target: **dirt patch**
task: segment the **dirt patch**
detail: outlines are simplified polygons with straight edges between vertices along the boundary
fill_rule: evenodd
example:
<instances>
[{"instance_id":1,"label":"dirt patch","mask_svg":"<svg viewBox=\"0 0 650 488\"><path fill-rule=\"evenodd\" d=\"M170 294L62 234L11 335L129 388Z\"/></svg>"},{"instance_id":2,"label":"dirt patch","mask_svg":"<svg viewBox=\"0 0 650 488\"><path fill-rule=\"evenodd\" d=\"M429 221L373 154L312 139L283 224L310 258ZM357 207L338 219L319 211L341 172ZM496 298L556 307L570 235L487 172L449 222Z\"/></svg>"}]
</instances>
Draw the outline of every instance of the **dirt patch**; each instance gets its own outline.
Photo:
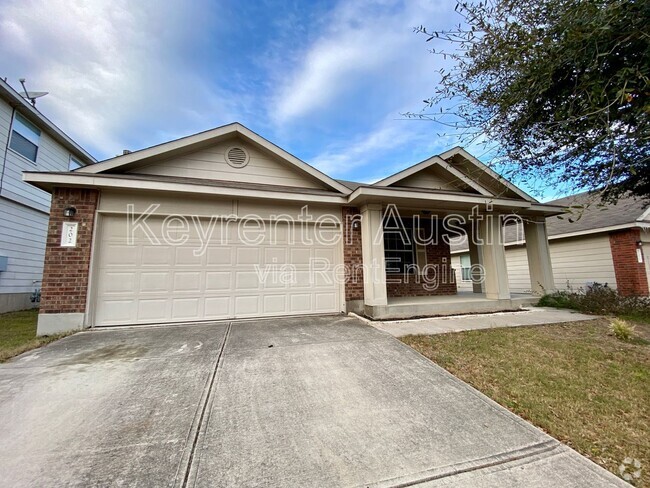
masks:
<instances>
[{"instance_id":1,"label":"dirt patch","mask_svg":"<svg viewBox=\"0 0 650 488\"><path fill-rule=\"evenodd\" d=\"M60 365L94 364L108 361L131 360L136 359L146 353L148 349L142 346L135 346L124 344L118 344L116 345L106 346L90 351L77 354L57 364Z\"/></svg>"}]
</instances>

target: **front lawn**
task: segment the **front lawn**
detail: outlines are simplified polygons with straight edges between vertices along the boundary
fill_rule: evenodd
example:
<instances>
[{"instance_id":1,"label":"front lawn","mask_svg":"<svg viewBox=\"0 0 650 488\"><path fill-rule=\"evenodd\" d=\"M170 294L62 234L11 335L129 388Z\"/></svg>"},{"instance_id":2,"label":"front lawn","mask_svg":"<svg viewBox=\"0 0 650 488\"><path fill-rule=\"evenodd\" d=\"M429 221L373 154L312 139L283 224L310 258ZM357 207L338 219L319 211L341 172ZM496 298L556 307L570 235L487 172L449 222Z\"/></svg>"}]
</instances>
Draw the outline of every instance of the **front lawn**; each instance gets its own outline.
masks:
<instances>
[{"instance_id":1,"label":"front lawn","mask_svg":"<svg viewBox=\"0 0 650 488\"><path fill-rule=\"evenodd\" d=\"M624 460L631 464L627 471L635 471L634 460L641 461L641 478L633 483L637 486L650 486L650 341L650 323L636 323L636 339L625 343L610 335L608 319L599 319L593 321L526 327L495 329L430 336L410 336L402 338L404 342L496 401L616 474Z\"/></svg>"},{"instance_id":2,"label":"front lawn","mask_svg":"<svg viewBox=\"0 0 650 488\"><path fill-rule=\"evenodd\" d=\"M61 338L64 335L59 335L43 337L36 337L36 330L38 309L0 314L0 363L14 356Z\"/></svg>"}]
</instances>

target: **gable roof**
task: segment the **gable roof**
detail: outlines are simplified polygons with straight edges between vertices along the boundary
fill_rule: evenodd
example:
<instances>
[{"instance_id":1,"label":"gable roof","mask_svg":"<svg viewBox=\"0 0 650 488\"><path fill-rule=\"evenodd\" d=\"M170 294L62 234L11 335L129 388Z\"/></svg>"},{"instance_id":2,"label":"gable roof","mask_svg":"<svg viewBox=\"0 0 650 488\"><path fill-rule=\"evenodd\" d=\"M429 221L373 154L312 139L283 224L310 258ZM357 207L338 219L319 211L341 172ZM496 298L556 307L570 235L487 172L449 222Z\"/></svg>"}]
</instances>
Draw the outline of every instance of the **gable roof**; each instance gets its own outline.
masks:
<instances>
[{"instance_id":1,"label":"gable roof","mask_svg":"<svg viewBox=\"0 0 650 488\"><path fill-rule=\"evenodd\" d=\"M434 166L439 166L449 173L455 178L476 191L480 194L486 196L494 196L494 194L455 168L445 160L439 156L434 156L403 170L373 184L373 186L386 187L392 186L408 177L425 170Z\"/></svg>"},{"instance_id":2,"label":"gable roof","mask_svg":"<svg viewBox=\"0 0 650 488\"><path fill-rule=\"evenodd\" d=\"M33 123L39 128L72 153L79 161L82 165L89 165L96 163L96 159L33 106L29 103L4 80L0 78L0 97L6 101L12 107L20 112L25 117Z\"/></svg>"},{"instance_id":3,"label":"gable roof","mask_svg":"<svg viewBox=\"0 0 650 488\"><path fill-rule=\"evenodd\" d=\"M471 168L476 168L481 176L485 176L489 182L493 184L496 188L500 187L506 189L515 194L522 199L538 203L538 201L483 163L460 146L457 146L439 155L443 160L450 161L459 156ZM471 178L472 171L464 171Z\"/></svg>"},{"instance_id":4,"label":"gable roof","mask_svg":"<svg viewBox=\"0 0 650 488\"><path fill-rule=\"evenodd\" d=\"M116 171L117 169L126 170L138 164L163 155L167 157L194 149L204 147L226 138L236 135L269 152L295 168L299 172L307 175L321 182L326 186L344 194L348 194L352 191L345 185L323 173L237 122L223 126L136 151L100 162L90 167L78 168L77 173L92 173L96 174Z\"/></svg>"}]
</instances>

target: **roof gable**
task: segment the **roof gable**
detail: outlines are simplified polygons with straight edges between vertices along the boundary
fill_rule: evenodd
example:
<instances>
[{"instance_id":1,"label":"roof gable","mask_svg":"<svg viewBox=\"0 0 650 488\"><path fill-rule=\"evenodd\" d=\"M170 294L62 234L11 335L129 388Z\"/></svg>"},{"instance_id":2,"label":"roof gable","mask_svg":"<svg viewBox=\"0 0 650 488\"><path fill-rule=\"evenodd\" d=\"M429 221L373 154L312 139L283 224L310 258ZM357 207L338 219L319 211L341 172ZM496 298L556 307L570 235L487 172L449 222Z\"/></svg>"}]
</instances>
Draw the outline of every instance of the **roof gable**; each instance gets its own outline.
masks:
<instances>
[{"instance_id":1,"label":"roof gable","mask_svg":"<svg viewBox=\"0 0 650 488\"><path fill-rule=\"evenodd\" d=\"M461 147L456 147L439 155L444 160L478 184L487 189L495 196L510 198L523 199L532 202L538 201L497 173Z\"/></svg>"},{"instance_id":2,"label":"roof gable","mask_svg":"<svg viewBox=\"0 0 650 488\"><path fill-rule=\"evenodd\" d=\"M388 187L395 186L442 190L455 191L459 191L487 196L493 196L493 193L462 172L457 170L453 165L438 156L435 156L377 182L372 186Z\"/></svg>"},{"instance_id":3,"label":"roof gable","mask_svg":"<svg viewBox=\"0 0 650 488\"><path fill-rule=\"evenodd\" d=\"M198 178L258 183L309 188L325 188L349 195L350 189L287 152L238 123L228 125L113 158L89 167L76 170L83 173L127 173ZM227 164L225 155L230 147L239 147L244 149L248 157L248 163L240 168Z\"/></svg>"}]
</instances>

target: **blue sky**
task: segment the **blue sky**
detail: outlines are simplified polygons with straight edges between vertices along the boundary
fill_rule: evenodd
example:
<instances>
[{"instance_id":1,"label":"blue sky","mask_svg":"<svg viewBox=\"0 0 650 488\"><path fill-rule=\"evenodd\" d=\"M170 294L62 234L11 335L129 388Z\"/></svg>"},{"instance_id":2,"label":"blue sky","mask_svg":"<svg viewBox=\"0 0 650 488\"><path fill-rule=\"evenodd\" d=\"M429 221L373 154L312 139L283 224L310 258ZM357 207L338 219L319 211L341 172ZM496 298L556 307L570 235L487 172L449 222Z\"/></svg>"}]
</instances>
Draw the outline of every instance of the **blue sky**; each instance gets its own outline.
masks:
<instances>
[{"instance_id":1,"label":"blue sky","mask_svg":"<svg viewBox=\"0 0 650 488\"><path fill-rule=\"evenodd\" d=\"M442 129L429 122L402 119L401 112L422 110L422 100L431 95L442 59L430 53L423 37L413 33L413 27L422 24L433 29L447 27L459 21L452 0L410 1L197 1L163 0L156 1L96 0L89 2L65 0L0 0L0 75L17 88L19 77L27 77L29 89L50 91L37 107L100 160L121 153L122 149L138 149L237 120L307 162L337 178L371 182L456 145L456 139L437 135Z\"/></svg>"}]
</instances>

